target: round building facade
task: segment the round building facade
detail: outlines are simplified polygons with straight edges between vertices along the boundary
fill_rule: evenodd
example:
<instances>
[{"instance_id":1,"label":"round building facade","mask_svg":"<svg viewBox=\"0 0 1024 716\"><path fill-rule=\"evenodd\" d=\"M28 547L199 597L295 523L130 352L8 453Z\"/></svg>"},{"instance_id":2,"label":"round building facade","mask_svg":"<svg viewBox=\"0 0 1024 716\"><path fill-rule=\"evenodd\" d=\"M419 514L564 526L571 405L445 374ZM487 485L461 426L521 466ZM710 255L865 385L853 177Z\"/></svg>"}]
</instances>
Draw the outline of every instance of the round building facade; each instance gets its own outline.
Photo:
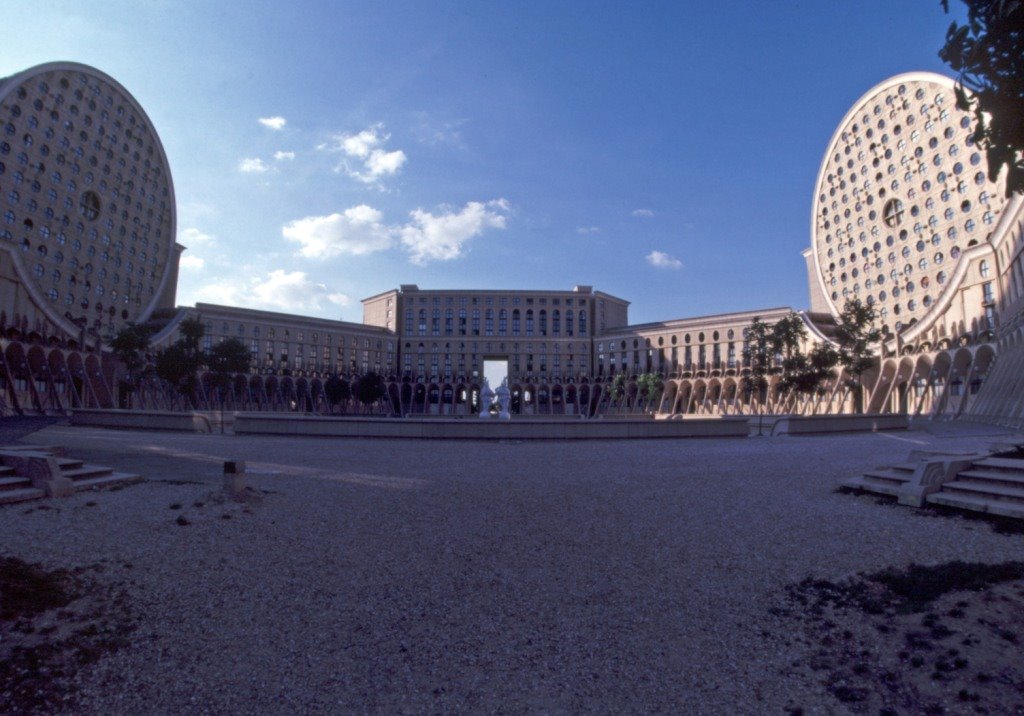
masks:
<instances>
[{"instance_id":1,"label":"round building facade","mask_svg":"<svg viewBox=\"0 0 1024 716\"><path fill-rule=\"evenodd\" d=\"M984 151L972 141L973 116L957 108L953 81L935 73L908 73L891 78L869 90L842 119L830 142L818 175L812 213L812 250L819 287L832 315L838 315L848 299L858 298L877 309L882 329L889 335L901 334L922 321L935 322L948 293L957 290L951 281L966 249L988 241L1006 203L1004 180L989 181Z\"/></svg>"},{"instance_id":2,"label":"round building facade","mask_svg":"<svg viewBox=\"0 0 1024 716\"><path fill-rule=\"evenodd\" d=\"M159 305L173 306L177 263L174 190L165 152L148 116L120 83L98 70L81 64L61 62L37 66L0 81L0 274L4 279L5 321L25 330L57 335L108 338L128 321L144 321Z\"/></svg>"}]
</instances>

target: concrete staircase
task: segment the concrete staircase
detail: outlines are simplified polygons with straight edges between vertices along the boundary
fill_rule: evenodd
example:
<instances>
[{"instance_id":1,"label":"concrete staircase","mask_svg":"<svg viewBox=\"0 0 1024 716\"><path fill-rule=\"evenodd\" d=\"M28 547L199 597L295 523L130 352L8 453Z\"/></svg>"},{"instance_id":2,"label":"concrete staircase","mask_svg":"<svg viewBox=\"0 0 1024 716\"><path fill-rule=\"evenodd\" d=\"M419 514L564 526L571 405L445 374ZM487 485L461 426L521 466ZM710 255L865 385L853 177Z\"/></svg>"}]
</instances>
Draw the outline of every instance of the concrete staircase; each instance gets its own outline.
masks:
<instances>
[{"instance_id":1,"label":"concrete staircase","mask_svg":"<svg viewBox=\"0 0 1024 716\"><path fill-rule=\"evenodd\" d=\"M863 491L890 496L897 497L902 486L911 480L916 468L916 463L908 462L885 469L877 469L866 472L861 476L857 476L844 481L841 486L846 489Z\"/></svg>"},{"instance_id":2,"label":"concrete staircase","mask_svg":"<svg viewBox=\"0 0 1024 716\"><path fill-rule=\"evenodd\" d=\"M969 469L960 471L954 480L944 483L941 490L927 496L927 503L1024 519L1024 459L1000 457L988 457L974 462Z\"/></svg>"},{"instance_id":3,"label":"concrete staircase","mask_svg":"<svg viewBox=\"0 0 1024 716\"><path fill-rule=\"evenodd\" d=\"M5 504L40 498L45 496L45 490L33 487L30 478L17 475L13 467L0 464L0 504Z\"/></svg>"},{"instance_id":4,"label":"concrete staircase","mask_svg":"<svg viewBox=\"0 0 1024 716\"><path fill-rule=\"evenodd\" d=\"M105 488L116 485L140 482L144 479L138 474L115 471L113 468L85 463L81 460L65 456L63 448L25 445L0 446L0 462L4 454L11 454L44 458L53 458L57 465L61 477L69 480L74 491ZM46 496L46 490L41 487L34 486L32 478L18 473L16 467L0 463L0 505L39 498Z\"/></svg>"}]
</instances>

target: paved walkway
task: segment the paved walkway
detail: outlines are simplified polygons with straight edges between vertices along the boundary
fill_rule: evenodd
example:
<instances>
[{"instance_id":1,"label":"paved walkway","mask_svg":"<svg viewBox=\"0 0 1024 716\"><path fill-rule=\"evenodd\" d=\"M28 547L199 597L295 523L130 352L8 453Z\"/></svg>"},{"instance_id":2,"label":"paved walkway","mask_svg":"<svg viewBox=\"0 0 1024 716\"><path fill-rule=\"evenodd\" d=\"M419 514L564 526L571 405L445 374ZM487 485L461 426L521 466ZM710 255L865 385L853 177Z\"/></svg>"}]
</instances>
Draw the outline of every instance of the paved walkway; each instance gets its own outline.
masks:
<instances>
[{"instance_id":1,"label":"paved walkway","mask_svg":"<svg viewBox=\"0 0 1024 716\"><path fill-rule=\"evenodd\" d=\"M808 577L834 580L859 571L953 560L995 562L1020 558L1024 539L960 518L936 518L834 491L843 478L903 459L910 449L973 449L1006 439L1007 432L992 428L763 439L514 443L309 439L115 432L54 425L25 438L31 442L66 445L71 455L145 475L148 482L124 489L48 501L49 510L0 509L1 552L54 566L102 565L97 578L123 589L134 626L129 645L81 672L81 710L88 712L375 712L478 711L765 713L793 709L842 711L824 684L791 668L816 650L780 612L788 585ZM219 502L216 493L226 459L245 459L262 500L248 505Z\"/></svg>"}]
</instances>

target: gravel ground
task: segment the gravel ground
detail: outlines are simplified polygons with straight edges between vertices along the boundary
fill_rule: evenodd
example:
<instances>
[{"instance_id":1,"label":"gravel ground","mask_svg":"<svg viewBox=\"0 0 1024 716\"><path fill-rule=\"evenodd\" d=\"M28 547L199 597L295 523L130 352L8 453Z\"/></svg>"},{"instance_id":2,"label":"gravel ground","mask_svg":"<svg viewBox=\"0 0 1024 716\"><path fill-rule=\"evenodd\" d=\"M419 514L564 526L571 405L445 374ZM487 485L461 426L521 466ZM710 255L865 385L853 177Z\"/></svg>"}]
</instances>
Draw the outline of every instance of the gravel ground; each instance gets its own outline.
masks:
<instances>
[{"instance_id":1,"label":"gravel ground","mask_svg":"<svg viewBox=\"0 0 1024 716\"><path fill-rule=\"evenodd\" d=\"M0 508L0 554L88 574L97 591L119 595L109 606L123 623L126 642L77 670L66 710L78 713L543 712L828 713L861 710L836 698L823 674L804 667L820 649L815 631L793 614L786 588L807 578L837 581L859 572L956 560L995 563L1024 558L1024 535L996 533L987 523L876 504L875 499L836 493L842 478L904 459L910 449L974 449L1006 438L995 429L965 426L897 433L761 439L514 443L267 438L115 432L54 425L28 436L24 441L68 446L69 455L145 474L142 485ZM253 493L246 502L225 501L219 496L221 461L246 459ZM957 712L956 691L928 696Z\"/></svg>"}]
</instances>

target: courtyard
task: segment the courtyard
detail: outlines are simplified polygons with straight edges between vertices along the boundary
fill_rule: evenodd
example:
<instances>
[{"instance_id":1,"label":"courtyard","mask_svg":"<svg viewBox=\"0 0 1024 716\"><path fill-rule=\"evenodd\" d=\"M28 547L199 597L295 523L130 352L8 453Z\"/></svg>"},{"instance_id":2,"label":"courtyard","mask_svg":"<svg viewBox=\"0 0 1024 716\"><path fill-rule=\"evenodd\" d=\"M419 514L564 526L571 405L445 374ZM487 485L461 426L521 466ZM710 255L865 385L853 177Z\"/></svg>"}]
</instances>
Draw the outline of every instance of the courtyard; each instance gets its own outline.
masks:
<instances>
[{"instance_id":1,"label":"courtyard","mask_svg":"<svg viewBox=\"0 0 1024 716\"><path fill-rule=\"evenodd\" d=\"M145 475L140 485L0 507L1 556L74 572L84 595L59 616L37 615L28 638L37 646L77 623L82 633L117 635L93 647L92 658L61 662L39 697L49 710L91 713L351 712L414 713L452 711L564 712L807 713L919 708L1019 710L1024 698L1016 635L974 633L995 619L1004 632L1021 626L1023 581L1010 581L979 593L949 593L923 614L873 614L807 597L808 579L835 584L889 568L962 562L996 564L1022 559L1024 534L1006 533L981 520L908 508L836 490L843 478L903 460L911 449L973 450L1011 439L1005 431L987 426L936 424L924 430L785 438L508 442L311 439L107 431L54 424L22 437L22 442L65 446L70 455ZM226 500L220 491L224 460L246 460L248 499ZM932 615L930 643L907 652L908 636ZM930 668L952 643L965 667ZM952 621L938 607L976 614L976 619ZM933 629L938 617L948 623L947 635Z\"/></svg>"}]
</instances>

